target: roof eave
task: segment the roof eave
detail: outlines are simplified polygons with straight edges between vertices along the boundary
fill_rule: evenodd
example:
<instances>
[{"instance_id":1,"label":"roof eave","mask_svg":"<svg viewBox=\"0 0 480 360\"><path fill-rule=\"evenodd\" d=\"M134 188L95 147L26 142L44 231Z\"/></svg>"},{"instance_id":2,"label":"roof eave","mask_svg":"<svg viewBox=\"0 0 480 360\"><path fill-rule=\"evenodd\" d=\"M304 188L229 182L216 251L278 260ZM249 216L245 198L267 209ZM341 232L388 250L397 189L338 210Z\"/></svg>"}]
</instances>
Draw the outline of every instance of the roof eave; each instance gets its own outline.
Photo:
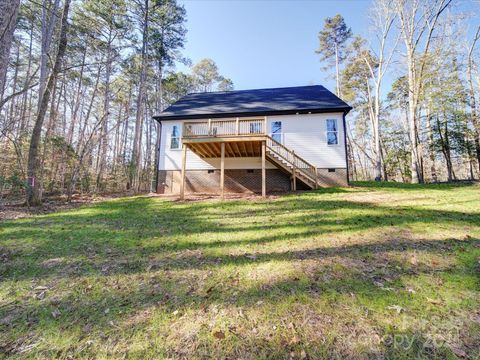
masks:
<instances>
[{"instance_id":1,"label":"roof eave","mask_svg":"<svg viewBox=\"0 0 480 360\"><path fill-rule=\"evenodd\" d=\"M325 113L343 112L346 115L353 108L349 106L345 106L346 107L326 108L308 109L300 110L296 109L290 110L255 111L249 112L218 113L206 114L177 115L166 115L168 116L156 115L152 117L157 121L178 120L188 120L197 119L216 118L261 116L278 115L306 114Z\"/></svg>"}]
</instances>

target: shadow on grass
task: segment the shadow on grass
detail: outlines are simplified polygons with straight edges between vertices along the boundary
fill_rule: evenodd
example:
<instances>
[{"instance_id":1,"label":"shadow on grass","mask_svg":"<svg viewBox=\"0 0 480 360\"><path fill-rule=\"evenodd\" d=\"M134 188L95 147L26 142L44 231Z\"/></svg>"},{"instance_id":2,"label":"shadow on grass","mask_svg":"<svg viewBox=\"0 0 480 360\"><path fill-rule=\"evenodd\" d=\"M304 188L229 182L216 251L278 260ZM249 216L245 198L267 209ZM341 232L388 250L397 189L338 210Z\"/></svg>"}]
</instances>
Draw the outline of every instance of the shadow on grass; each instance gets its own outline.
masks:
<instances>
[{"instance_id":1,"label":"shadow on grass","mask_svg":"<svg viewBox=\"0 0 480 360\"><path fill-rule=\"evenodd\" d=\"M0 224L0 252L3 260L0 266L0 281L12 285L19 281L50 286L71 281L77 287L56 296L38 300L33 292L21 302L0 308L0 319L9 318L0 324L0 330L9 341L0 345L6 353L11 352L12 338L59 328L81 339L76 346L83 347L89 333L107 333L120 338L132 336L144 324L128 320L150 306L165 312L168 322L174 311L185 312L208 308L216 304L255 307L259 302L270 306L286 301L303 303L310 298L335 298L354 294L366 303L393 304L412 307L425 305L412 303L412 296L404 290L403 278L434 274L443 277L448 286L458 286L475 291L479 290L475 252L480 246L477 238L419 241L383 236L365 244L335 245L325 244L312 248L275 251L274 245L295 241L294 246L314 237L408 226L419 224L427 226L479 226L480 215L476 213L389 206L321 197L320 192L289 196L272 201L197 202L187 203L164 202L144 197L111 201L72 211ZM240 270L269 263L292 262L299 264L305 260L318 260L319 264L309 273L264 284L252 282L251 287L237 287ZM432 254L472 253L461 264L443 268L422 264L416 266L389 258L389 253L414 251ZM254 255L250 253L252 244L274 247ZM375 283L387 277L393 290L386 290ZM203 275L212 270L211 279L204 280ZM266 355L276 349L265 346ZM117 334L112 333L112 320ZM47 351L43 355L58 356Z\"/></svg>"},{"instance_id":2,"label":"shadow on grass","mask_svg":"<svg viewBox=\"0 0 480 360\"><path fill-rule=\"evenodd\" d=\"M280 244L295 240L297 246L304 240L317 237L346 233L355 233L379 229L389 230L413 225L430 226L475 226L480 224L480 214L450 211L385 206L341 200L318 200L314 194L309 196L280 199L274 202L182 203L157 203L151 198L140 198L102 203L92 207L69 212L4 224L0 245L9 249L4 256L10 260L1 266L0 277L5 280L37 279L61 276L63 270L65 277L101 274L101 270L109 261L117 264L118 271L123 274L143 271L152 258L175 268L199 268L198 262L186 259L174 261L180 251L206 251L213 252L239 248L248 254L248 247L254 245ZM378 252L407 249L413 247L443 248L442 242L417 242L399 239L390 242L384 237L380 239L372 238L372 244L344 246L340 248L328 247L299 252L307 257L344 253L348 255L362 250ZM214 254L210 260L207 255L202 255L203 269L217 262L228 264L244 263L247 258ZM296 258L295 251L266 255L264 261ZM63 264L58 273L48 266L48 259L61 259ZM246 219L234 225L228 220ZM339 213L348 211L348 216Z\"/></svg>"},{"instance_id":3,"label":"shadow on grass","mask_svg":"<svg viewBox=\"0 0 480 360\"><path fill-rule=\"evenodd\" d=\"M397 182L387 182L383 181L379 182L371 181L354 181L350 182L351 186L364 188L375 189L375 188L382 189L382 188L389 189L419 190L451 190L460 188L465 187L476 186L477 184L472 181L463 181L447 183L416 184L405 183Z\"/></svg>"},{"instance_id":4,"label":"shadow on grass","mask_svg":"<svg viewBox=\"0 0 480 360\"><path fill-rule=\"evenodd\" d=\"M401 306L411 312L422 311L426 303L415 301L414 297L405 290L404 278L433 274L442 277L445 287L459 287L463 289L478 290L478 282L473 284L471 279L475 277L475 257L468 260L465 267L454 266L441 269L426 265L415 267L379 256L384 251L412 246L406 244L374 248L373 260L368 253L373 248L345 250L335 255L341 259L369 262L369 271L340 261L319 266L312 272L299 277L293 276L285 279L239 288L236 273L221 279L215 277L204 284L200 276L173 271L172 264L166 264L165 269L153 271L145 270L141 282L118 281L118 273L96 278L93 286L80 283L74 291L64 296L48 296L44 301L34 300L12 308L8 325L0 325L0 332L15 332L16 336L29 336L33 333L40 334L46 329L60 329L71 336L78 338L78 342L69 346L68 352L85 351L85 343L94 336L105 336L112 342L130 338L138 331L144 330L145 322L141 315L151 309L163 312L167 322L176 323L193 312L206 312L216 308L232 305L245 311L250 308L274 307L280 303L302 305L317 300L333 304L349 300L353 296L362 303L369 304L370 311L381 312L389 305ZM247 354L251 349L251 340L264 342L258 348L258 357L279 358L290 347L275 345L255 334L249 342L234 332L229 336L238 337L238 347ZM387 353L393 356L398 353L400 345L401 354L427 355L431 352L445 354L448 350L431 349L418 347L423 338L414 337L413 348L404 349L405 343L398 343L397 335L404 336L404 332L392 331L383 333L380 329L382 336L390 336L397 341L397 345L387 343ZM454 251L460 248L455 242L433 242L427 249L435 251ZM336 348L307 342L306 347L313 354L323 347L330 354ZM294 254L290 259L320 258L325 255L320 251L306 255ZM42 355L55 357L68 351L58 353L58 349L42 351ZM277 256L270 254L255 260L257 262L278 260ZM381 287L376 284L389 276L388 287ZM466 249L474 245L478 246L479 242L469 242L461 245ZM234 262L240 266L254 260L242 259ZM180 267L191 268L185 264L193 259L188 257ZM335 312L334 308L326 307L322 313ZM3 350L8 354L11 344L6 343ZM94 355L96 350L91 348L87 354ZM167 350L167 356L179 356ZM216 270L213 261L208 269ZM339 249L331 249L331 257Z\"/></svg>"},{"instance_id":5,"label":"shadow on grass","mask_svg":"<svg viewBox=\"0 0 480 360\"><path fill-rule=\"evenodd\" d=\"M347 188L339 187L326 187L324 188L320 188L316 190L313 190L313 191L314 192L320 194L332 194L343 193L347 193L349 192ZM310 191L308 192L312 192L312 191Z\"/></svg>"}]
</instances>

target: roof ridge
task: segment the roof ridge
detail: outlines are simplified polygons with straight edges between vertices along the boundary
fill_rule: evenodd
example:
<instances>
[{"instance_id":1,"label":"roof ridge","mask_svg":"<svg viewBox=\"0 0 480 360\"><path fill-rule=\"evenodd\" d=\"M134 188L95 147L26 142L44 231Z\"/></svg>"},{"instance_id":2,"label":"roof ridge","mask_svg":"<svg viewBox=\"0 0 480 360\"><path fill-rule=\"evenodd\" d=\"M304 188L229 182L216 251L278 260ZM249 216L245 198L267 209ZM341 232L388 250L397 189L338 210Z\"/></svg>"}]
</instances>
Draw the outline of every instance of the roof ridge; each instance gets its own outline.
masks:
<instances>
[{"instance_id":1,"label":"roof ridge","mask_svg":"<svg viewBox=\"0 0 480 360\"><path fill-rule=\"evenodd\" d=\"M253 116L269 114L293 114L301 112L313 113L339 111L349 111L351 107L322 85L308 85L292 87L271 88L244 90L198 93L193 93L183 97L168 107L154 118L159 119L180 119L210 117L219 117L227 114L237 116L248 113Z\"/></svg>"},{"instance_id":2,"label":"roof ridge","mask_svg":"<svg viewBox=\"0 0 480 360\"><path fill-rule=\"evenodd\" d=\"M317 84L319 85L314 85L292 86L279 87L259 88L246 89L238 90L221 91L197 92L193 92L186 94L188 95L203 94L211 94L230 93L234 93L251 91L272 90L293 89L312 87L320 87L327 90L323 85Z\"/></svg>"}]
</instances>

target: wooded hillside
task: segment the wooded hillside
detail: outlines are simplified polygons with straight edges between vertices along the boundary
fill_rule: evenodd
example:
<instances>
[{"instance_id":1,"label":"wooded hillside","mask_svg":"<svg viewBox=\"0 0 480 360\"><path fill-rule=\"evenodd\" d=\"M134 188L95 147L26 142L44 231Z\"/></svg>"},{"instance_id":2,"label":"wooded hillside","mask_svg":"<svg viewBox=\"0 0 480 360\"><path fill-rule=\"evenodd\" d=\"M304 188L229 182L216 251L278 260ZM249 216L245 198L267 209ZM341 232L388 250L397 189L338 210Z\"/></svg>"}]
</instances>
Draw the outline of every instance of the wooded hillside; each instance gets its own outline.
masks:
<instances>
[{"instance_id":1,"label":"wooded hillside","mask_svg":"<svg viewBox=\"0 0 480 360\"><path fill-rule=\"evenodd\" d=\"M155 178L154 169L158 126L152 117L170 103L189 92L234 88L232 81L221 76L214 61L207 58L191 67L191 73L173 72L175 62L191 65L181 52L187 31L185 27L186 15L185 9L174 1L106 1L88 0L76 2L53 0L44 0L40 3L28 1L2 1L2 27L9 31L2 32L2 54L10 53L10 58L2 58L1 64L4 81L0 122L1 163L0 168L0 191L26 191L29 202L34 205L41 201L43 193L66 193L69 197L76 191L89 192L120 191L124 190L149 191Z\"/></svg>"},{"instance_id":2,"label":"wooded hillside","mask_svg":"<svg viewBox=\"0 0 480 360\"><path fill-rule=\"evenodd\" d=\"M480 169L480 125L478 115L480 76L478 65L478 41L480 37L480 28L478 24L478 13L468 13L459 7L460 2L449 0L374 0L368 11L371 25L364 35L353 34L340 14L326 19L323 30L319 34L320 47L317 51L329 64L328 69L335 69L337 94L355 108L348 121L348 143L351 178L360 179L391 180L414 183L448 181L479 178Z\"/></svg>"}]
</instances>

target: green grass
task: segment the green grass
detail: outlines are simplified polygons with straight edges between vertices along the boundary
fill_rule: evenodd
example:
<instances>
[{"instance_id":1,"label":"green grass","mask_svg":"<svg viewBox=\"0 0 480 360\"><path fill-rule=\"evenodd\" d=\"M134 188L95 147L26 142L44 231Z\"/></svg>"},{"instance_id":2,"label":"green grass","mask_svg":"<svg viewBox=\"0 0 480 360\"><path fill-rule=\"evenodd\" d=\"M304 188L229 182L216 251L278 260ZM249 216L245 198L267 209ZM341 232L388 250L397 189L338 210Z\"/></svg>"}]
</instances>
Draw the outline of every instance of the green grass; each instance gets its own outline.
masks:
<instances>
[{"instance_id":1,"label":"green grass","mask_svg":"<svg viewBox=\"0 0 480 360\"><path fill-rule=\"evenodd\" d=\"M37 358L226 358L232 359L292 358L453 358L465 356L478 359L480 352L480 187L464 185L435 185L413 186L389 184L357 183L355 187L322 190L264 200L247 200L179 202L152 197L134 197L112 200L73 210L0 223L0 357Z\"/></svg>"}]
</instances>

